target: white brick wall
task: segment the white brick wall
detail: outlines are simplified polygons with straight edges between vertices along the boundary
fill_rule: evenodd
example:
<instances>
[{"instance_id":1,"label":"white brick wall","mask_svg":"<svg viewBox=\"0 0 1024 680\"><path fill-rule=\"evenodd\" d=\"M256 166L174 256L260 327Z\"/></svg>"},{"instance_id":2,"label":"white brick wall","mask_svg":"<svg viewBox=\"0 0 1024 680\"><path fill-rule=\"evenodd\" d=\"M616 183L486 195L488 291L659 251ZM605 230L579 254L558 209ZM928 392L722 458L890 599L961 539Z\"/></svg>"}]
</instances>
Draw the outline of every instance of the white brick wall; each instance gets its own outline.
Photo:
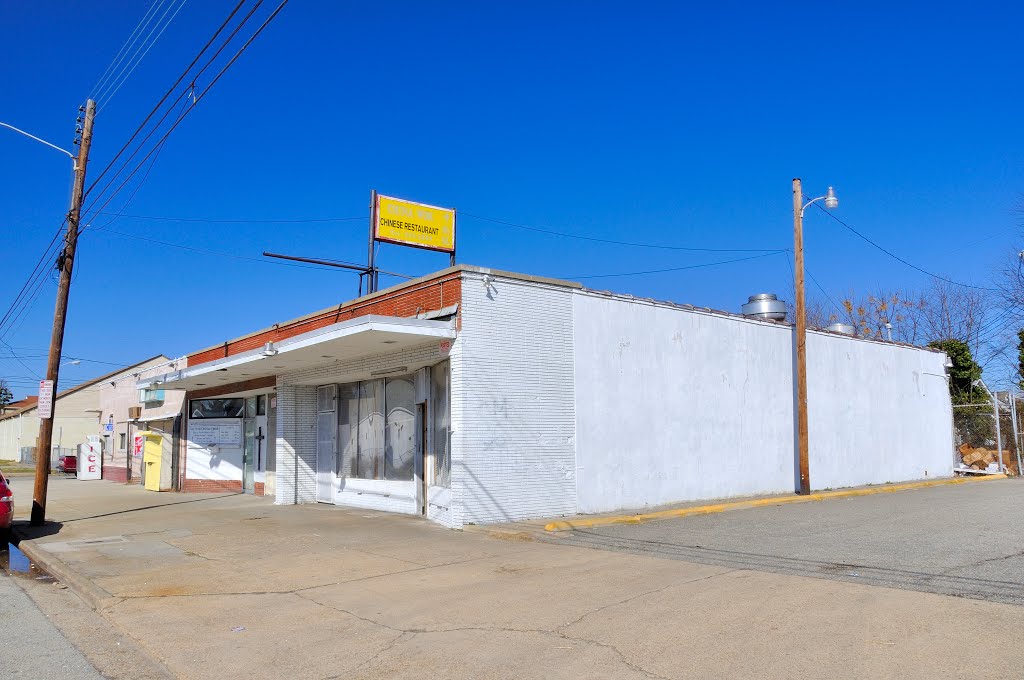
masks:
<instances>
[{"instance_id":1,"label":"white brick wall","mask_svg":"<svg viewBox=\"0 0 1024 680\"><path fill-rule=\"evenodd\" d=\"M452 353L453 460L452 465L453 506L451 524L499 522L574 513L576 507L572 289L497 276L485 287L483 274L465 272L462 284L462 330Z\"/></svg>"}]
</instances>

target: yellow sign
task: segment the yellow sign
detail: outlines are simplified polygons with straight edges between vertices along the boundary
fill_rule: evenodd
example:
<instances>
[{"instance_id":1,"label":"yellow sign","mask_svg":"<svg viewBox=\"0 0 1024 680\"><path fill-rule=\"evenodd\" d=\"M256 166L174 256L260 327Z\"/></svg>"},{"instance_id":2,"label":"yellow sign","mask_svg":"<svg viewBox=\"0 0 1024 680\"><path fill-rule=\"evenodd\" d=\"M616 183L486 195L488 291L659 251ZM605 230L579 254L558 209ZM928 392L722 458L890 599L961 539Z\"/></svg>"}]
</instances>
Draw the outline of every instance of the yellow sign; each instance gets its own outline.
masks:
<instances>
[{"instance_id":1,"label":"yellow sign","mask_svg":"<svg viewBox=\"0 0 1024 680\"><path fill-rule=\"evenodd\" d=\"M377 203L375 211L374 234L378 240L428 249L449 252L455 252L455 210L431 206L381 195L377 195Z\"/></svg>"}]
</instances>

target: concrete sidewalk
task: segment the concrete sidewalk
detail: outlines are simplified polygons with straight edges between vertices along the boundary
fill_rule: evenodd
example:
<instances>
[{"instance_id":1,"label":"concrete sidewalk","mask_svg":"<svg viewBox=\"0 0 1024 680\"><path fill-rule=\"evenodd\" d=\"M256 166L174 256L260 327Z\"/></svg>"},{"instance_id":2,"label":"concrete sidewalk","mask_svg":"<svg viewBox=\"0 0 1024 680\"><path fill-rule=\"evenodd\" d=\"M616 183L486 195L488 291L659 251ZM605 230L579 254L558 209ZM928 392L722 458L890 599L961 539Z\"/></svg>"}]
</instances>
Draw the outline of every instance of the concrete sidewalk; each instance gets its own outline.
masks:
<instances>
[{"instance_id":1,"label":"concrete sidewalk","mask_svg":"<svg viewBox=\"0 0 1024 680\"><path fill-rule=\"evenodd\" d=\"M523 540L499 540L483 533L450 531L417 518L322 506L276 506L258 497L155 494L107 482L52 481L48 514L56 522L45 535L21 542L24 550L83 595L106 617L181 677L406 678L816 678L821 677L1018 678L1024 657L1014 640L997 635L964 641L964 631L1010 631L1024 628L1023 607ZM19 512L27 513L32 481L14 480Z\"/></svg>"}]
</instances>

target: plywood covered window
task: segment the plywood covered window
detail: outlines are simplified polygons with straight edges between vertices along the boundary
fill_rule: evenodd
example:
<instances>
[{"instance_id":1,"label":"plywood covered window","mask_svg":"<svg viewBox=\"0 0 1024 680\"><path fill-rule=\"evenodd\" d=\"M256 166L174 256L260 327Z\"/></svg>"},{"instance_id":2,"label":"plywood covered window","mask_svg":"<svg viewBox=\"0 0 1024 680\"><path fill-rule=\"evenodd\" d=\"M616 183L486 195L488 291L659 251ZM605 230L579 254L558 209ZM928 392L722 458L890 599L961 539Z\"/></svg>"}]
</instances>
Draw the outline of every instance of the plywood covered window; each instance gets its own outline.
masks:
<instances>
[{"instance_id":1,"label":"plywood covered window","mask_svg":"<svg viewBox=\"0 0 1024 680\"><path fill-rule=\"evenodd\" d=\"M432 433L433 453L433 478L431 483L436 486L450 488L451 463L450 446L450 362L446 361L431 367L431 400L429 409Z\"/></svg>"}]
</instances>

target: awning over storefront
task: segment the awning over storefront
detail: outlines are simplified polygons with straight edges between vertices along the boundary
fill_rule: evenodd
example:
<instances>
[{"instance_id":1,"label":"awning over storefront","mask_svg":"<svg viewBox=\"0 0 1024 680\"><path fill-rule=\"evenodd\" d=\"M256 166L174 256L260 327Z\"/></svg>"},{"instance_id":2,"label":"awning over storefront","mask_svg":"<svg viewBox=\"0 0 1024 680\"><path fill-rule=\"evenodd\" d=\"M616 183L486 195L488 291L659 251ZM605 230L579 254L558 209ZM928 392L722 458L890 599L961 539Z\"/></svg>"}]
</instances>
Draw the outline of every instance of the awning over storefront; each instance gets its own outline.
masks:
<instances>
[{"instance_id":1,"label":"awning over storefront","mask_svg":"<svg viewBox=\"0 0 1024 680\"><path fill-rule=\"evenodd\" d=\"M418 347L435 340L455 339L454 321L438 321L370 315L328 326L263 347L162 375L147 378L136 383L139 388L160 387L166 389L196 390L272 376L331 363Z\"/></svg>"}]
</instances>

